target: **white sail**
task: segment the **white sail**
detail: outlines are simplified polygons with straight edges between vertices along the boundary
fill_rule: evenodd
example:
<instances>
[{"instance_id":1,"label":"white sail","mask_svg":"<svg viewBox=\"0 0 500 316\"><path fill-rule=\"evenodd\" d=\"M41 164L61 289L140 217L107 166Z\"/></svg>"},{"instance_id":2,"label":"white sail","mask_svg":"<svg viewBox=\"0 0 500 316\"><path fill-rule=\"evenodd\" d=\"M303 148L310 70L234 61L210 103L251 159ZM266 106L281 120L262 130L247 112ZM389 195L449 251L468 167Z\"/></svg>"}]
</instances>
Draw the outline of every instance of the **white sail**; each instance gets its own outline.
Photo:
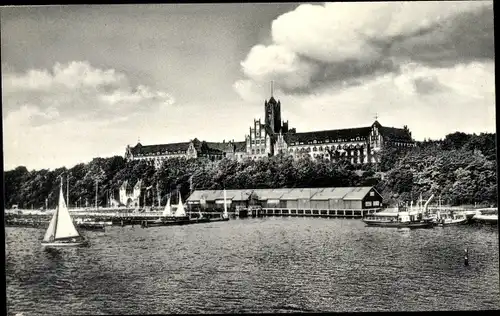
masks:
<instances>
[{"instance_id":1,"label":"white sail","mask_svg":"<svg viewBox=\"0 0 500 316\"><path fill-rule=\"evenodd\" d=\"M43 239L43 241L48 242L51 240L51 236L54 237L55 235L55 230L57 218L58 208L56 208L56 209L54 212L48 228Z\"/></svg>"},{"instance_id":2,"label":"white sail","mask_svg":"<svg viewBox=\"0 0 500 316\"><path fill-rule=\"evenodd\" d=\"M179 191L179 201L175 215L175 216L179 217L183 217L186 216L184 205L183 205L181 196Z\"/></svg>"},{"instance_id":3,"label":"white sail","mask_svg":"<svg viewBox=\"0 0 500 316\"><path fill-rule=\"evenodd\" d=\"M168 197L167 202L164 209L163 214L163 216L172 216L171 207L170 197Z\"/></svg>"},{"instance_id":4,"label":"white sail","mask_svg":"<svg viewBox=\"0 0 500 316\"><path fill-rule=\"evenodd\" d=\"M50 223L43 240L47 242L53 239L58 239L65 238L76 237L80 236L74 225L65 202L61 185L59 196L59 202Z\"/></svg>"},{"instance_id":5,"label":"white sail","mask_svg":"<svg viewBox=\"0 0 500 316\"><path fill-rule=\"evenodd\" d=\"M227 208L227 202L226 191L224 188L224 210L223 217L226 217L224 218L228 217Z\"/></svg>"},{"instance_id":6,"label":"white sail","mask_svg":"<svg viewBox=\"0 0 500 316\"><path fill-rule=\"evenodd\" d=\"M57 212L58 212L57 219L56 228L55 239L65 238L76 237L80 236L79 232L76 229L74 225L65 202L64 197L62 194L62 187L59 198L59 204Z\"/></svg>"}]
</instances>

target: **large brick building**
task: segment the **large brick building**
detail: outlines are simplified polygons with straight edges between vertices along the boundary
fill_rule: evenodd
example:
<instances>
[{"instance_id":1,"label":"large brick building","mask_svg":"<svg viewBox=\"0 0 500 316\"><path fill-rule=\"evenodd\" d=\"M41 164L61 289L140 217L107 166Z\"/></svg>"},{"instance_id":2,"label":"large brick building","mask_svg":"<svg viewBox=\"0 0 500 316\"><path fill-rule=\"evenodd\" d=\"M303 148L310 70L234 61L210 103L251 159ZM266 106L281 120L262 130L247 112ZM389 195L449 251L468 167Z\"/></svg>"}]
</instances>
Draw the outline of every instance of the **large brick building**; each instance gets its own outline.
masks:
<instances>
[{"instance_id":1,"label":"large brick building","mask_svg":"<svg viewBox=\"0 0 500 316\"><path fill-rule=\"evenodd\" d=\"M414 147L415 143L407 126L400 128L382 126L377 120L370 126L354 128L317 131L297 133L295 128L289 128L288 121L281 121L281 102L272 97L264 103L265 116L264 123L260 120L254 120L253 124L249 129L249 133L242 142L228 141L218 142L208 142L195 139L188 142L145 146L139 143L133 147L127 146L125 157L129 159L147 160L159 167L163 160L176 157L195 158L204 157L213 160L219 160L225 157L238 160L251 159L258 159L279 154L291 155L297 159L307 156L314 160L323 159L334 161L341 159L346 159L352 163L375 163L379 162L378 152L382 149L388 147Z\"/></svg>"}]
</instances>

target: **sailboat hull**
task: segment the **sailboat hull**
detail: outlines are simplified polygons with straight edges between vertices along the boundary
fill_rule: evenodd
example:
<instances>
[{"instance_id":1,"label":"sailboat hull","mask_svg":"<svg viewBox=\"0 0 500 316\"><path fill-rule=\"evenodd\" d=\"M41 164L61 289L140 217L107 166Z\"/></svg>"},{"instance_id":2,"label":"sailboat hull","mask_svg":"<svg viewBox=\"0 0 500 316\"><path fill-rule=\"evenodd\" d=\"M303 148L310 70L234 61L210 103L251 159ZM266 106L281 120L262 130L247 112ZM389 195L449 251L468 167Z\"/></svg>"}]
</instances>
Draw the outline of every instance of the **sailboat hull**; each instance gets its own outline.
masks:
<instances>
[{"instance_id":1,"label":"sailboat hull","mask_svg":"<svg viewBox=\"0 0 500 316\"><path fill-rule=\"evenodd\" d=\"M82 241L80 242L43 242L41 243L43 247L65 247L63 248L72 247L77 247L86 246L88 245L88 241Z\"/></svg>"}]
</instances>

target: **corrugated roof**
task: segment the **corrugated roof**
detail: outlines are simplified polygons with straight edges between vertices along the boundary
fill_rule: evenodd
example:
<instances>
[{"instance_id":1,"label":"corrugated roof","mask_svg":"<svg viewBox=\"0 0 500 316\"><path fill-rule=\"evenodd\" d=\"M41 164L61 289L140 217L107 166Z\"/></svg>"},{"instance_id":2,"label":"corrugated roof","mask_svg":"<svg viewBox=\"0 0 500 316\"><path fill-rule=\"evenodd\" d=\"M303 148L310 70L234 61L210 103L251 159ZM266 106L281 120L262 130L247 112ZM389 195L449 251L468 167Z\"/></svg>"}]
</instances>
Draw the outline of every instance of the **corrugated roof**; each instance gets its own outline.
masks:
<instances>
[{"instance_id":1,"label":"corrugated roof","mask_svg":"<svg viewBox=\"0 0 500 316\"><path fill-rule=\"evenodd\" d=\"M210 201L224 199L224 190L196 190L188 197L187 201L198 201L204 199ZM253 190L243 189L245 190L226 190L226 198L229 200L240 201L244 201L248 200Z\"/></svg>"},{"instance_id":2,"label":"corrugated roof","mask_svg":"<svg viewBox=\"0 0 500 316\"><path fill-rule=\"evenodd\" d=\"M336 187L334 188L325 188L323 191L319 192L312 197L312 200L322 200L339 199L343 199L343 197L347 194L352 191L353 187Z\"/></svg>"},{"instance_id":3,"label":"corrugated roof","mask_svg":"<svg viewBox=\"0 0 500 316\"><path fill-rule=\"evenodd\" d=\"M313 197L312 196L321 190L325 189L323 188L295 188L284 194L281 198L281 199L286 200L309 199Z\"/></svg>"},{"instance_id":4,"label":"corrugated roof","mask_svg":"<svg viewBox=\"0 0 500 316\"><path fill-rule=\"evenodd\" d=\"M376 193L376 190L372 187L331 187L327 188L292 188L270 189L254 189L232 190L226 190L226 196L228 200L239 201L247 201L252 193L254 193L258 199L263 201L269 199L292 200L304 199L319 200L341 199L348 200L362 200L369 192L372 188ZM209 201L219 200L224 199L223 190L196 190L189 196L188 201L198 201L203 198Z\"/></svg>"},{"instance_id":5,"label":"corrugated roof","mask_svg":"<svg viewBox=\"0 0 500 316\"><path fill-rule=\"evenodd\" d=\"M281 199L282 196L286 193L290 192L292 189L288 188L284 188L282 189L257 189L253 190L253 192L258 198L260 200L277 199Z\"/></svg>"},{"instance_id":6,"label":"corrugated roof","mask_svg":"<svg viewBox=\"0 0 500 316\"><path fill-rule=\"evenodd\" d=\"M362 200L369 192L372 188L373 187L354 187L356 188L351 188L353 189L342 198L345 200Z\"/></svg>"}]
</instances>

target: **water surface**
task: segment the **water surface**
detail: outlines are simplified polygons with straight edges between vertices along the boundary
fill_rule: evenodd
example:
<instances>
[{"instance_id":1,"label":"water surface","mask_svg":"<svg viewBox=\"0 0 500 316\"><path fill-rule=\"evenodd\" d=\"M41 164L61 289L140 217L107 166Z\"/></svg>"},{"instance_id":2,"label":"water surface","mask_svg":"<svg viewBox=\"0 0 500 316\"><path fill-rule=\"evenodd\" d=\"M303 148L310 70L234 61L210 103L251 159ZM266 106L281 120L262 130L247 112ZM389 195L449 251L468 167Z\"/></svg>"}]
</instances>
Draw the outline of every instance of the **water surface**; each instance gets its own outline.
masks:
<instances>
[{"instance_id":1,"label":"water surface","mask_svg":"<svg viewBox=\"0 0 500 316\"><path fill-rule=\"evenodd\" d=\"M500 309L498 241L498 228L486 226L461 226L407 231L387 228L365 227L361 220L349 219L294 218L270 217L259 219L243 219L195 225L148 228L132 227L110 227L104 232L85 232L92 242L91 247L48 251L39 246L45 230L32 228L6 228L6 257L7 303L9 314L40 315L81 314L132 314L282 312L324 312L447 310ZM465 247L469 248L469 266L464 266L463 257Z\"/></svg>"}]
</instances>

